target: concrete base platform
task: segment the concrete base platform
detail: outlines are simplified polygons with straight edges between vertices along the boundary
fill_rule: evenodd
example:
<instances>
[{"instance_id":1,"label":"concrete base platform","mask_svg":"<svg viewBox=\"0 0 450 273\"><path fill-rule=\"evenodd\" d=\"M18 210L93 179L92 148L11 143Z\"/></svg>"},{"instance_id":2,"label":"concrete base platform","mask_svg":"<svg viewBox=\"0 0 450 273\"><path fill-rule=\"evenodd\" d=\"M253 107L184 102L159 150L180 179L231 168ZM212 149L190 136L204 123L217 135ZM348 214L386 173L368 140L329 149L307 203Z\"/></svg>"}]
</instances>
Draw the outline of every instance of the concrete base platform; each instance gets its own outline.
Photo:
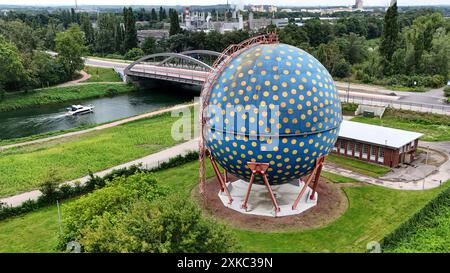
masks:
<instances>
[{"instance_id":1,"label":"concrete base platform","mask_svg":"<svg viewBox=\"0 0 450 273\"><path fill-rule=\"evenodd\" d=\"M238 180L231 183L227 183L227 186L233 199L232 204L228 204L229 202L228 198L224 192L219 192L218 195L224 206L244 214L249 214L263 216L281 217L300 214L310 208L316 206L318 198L317 192L315 193L315 197L312 201L309 197L312 191L310 187L304 193L296 209L292 211L292 206L300 191L304 184L305 183L296 181L294 182L284 184L271 186L276 199L281 210L275 215L275 211L268 190L265 185L253 184L249 199L247 205L247 210L242 208L242 204L245 198L249 183L243 180Z\"/></svg>"}]
</instances>

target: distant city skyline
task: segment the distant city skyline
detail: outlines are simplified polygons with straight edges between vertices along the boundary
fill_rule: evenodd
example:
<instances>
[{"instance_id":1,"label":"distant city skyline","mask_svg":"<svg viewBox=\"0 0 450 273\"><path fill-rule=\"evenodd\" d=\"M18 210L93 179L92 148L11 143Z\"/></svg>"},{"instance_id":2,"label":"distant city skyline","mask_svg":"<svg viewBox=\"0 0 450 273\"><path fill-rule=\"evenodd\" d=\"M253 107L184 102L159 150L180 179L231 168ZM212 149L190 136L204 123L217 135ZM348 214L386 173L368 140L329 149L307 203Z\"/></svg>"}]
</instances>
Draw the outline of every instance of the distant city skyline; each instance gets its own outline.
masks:
<instances>
[{"instance_id":1,"label":"distant city skyline","mask_svg":"<svg viewBox=\"0 0 450 273\"><path fill-rule=\"evenodd\" d=\"M229 0L229 4L260 5L293 6L347 6L355 4L355 0L317 0L313 1L305 0ZM77 0L79 6L86 5L92 6L93 5L99 6L104 5L121 5L125 6L134 5L175 5L186 6L185 1L177 0L124 0L98 0L93 2L92 0ZM0 5L14 5L37 6L74 6L76 0L0 0ZM397 4L401 6L410 5L450 5L450 0L429 0L425 1L405 0L399 0ZM227 0L192 0L188 2L191 5L207 5L226 4ZM391 0L364 0L364 6L388 6Z\"/></svg>"}]
</instances>

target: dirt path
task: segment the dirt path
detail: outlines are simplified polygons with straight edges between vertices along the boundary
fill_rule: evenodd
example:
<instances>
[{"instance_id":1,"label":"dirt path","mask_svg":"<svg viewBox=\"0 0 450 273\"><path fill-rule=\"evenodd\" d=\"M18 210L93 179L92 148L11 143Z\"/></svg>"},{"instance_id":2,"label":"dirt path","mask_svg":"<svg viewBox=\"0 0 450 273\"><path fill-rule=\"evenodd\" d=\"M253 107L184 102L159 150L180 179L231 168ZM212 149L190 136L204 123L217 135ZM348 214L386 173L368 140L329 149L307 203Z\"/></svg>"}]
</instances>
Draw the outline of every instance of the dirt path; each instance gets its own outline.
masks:
<instances>
[{"instance_id":1,"label":"dirt path","mask_svg":"<svg viewBox=\"0 0 450 273\"><path fill-rule=\"evenodd\" d=\"M226 220L231 226L240 229L275 232L282 231L296 231L313 229L325 226L339 218L348 208L348 200L341 188L342 184L329 182L322 177L318 185L317 190L319 197L317 205L297 215L278 217L272 217L244 214L229 208L225 207L217 196L219 191L219 184L216 177L207 180L206 187L206 198L204 199L199 193L199 188L195 187L191 193L194 198L203 209L206 214L213 216L222 220ZM230 181L235 181L237 178L230 176Z\"/></svg>"}]
</instances>

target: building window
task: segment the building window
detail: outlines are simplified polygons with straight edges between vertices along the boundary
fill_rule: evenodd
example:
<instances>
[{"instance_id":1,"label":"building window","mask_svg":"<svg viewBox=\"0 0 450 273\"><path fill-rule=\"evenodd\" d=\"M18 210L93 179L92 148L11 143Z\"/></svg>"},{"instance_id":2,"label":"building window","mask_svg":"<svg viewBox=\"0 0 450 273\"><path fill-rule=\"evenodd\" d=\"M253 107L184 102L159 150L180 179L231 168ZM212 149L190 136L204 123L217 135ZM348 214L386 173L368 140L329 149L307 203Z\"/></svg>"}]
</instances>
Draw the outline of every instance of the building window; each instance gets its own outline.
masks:
<instances>
[{"instance_id":1,"label":"building window","mask_svg":"<svg viewBox=\"0 0 450 273\"><path fill-rule=\"evenodd\" d=\"M354 144L355 156L355 157L359 157L360 153L360 145L362 144L356 143Z\"/></svg>"},{"instance_id":2,"label":"building window","mask_svg":"<svg viewBox=\"0 0 450 273\"><path fill-rule=\"evenodd\" d=\"M348 142L347 145L347 155L352 155L352 149L354 145L354 143L352 142Z\"/></svg>"},{"instance_id":3,"label":"building window","mask_svg":"<svg viewBox=\"0 0 450 273\"><path fill-rule=\"evenodd\" d=\"M368 153L368 145L367 144L363 144L363 155L367 155Z\"/></svg>"},{"instance_id":4,"label":"building window","mask_svg":"<svg viewBox=\"0 0 450 273\"><path fill-rule=\"evenodd\" d=\"M380 147L379 146L378 152L379 158L378 156L378 161L382 163L384 162L384 148Z\"/></svg>"},{"instance_id":5,"label":"building window","mask_svg":"<svg viewBox=\"0 0 450 273\"><path fill-rule=\"evenodd\" d=\"M375 146L371 146L371 150L370 157L371 160L375 161L376 157L376 148Z\"/></svg>"}]
</instances>

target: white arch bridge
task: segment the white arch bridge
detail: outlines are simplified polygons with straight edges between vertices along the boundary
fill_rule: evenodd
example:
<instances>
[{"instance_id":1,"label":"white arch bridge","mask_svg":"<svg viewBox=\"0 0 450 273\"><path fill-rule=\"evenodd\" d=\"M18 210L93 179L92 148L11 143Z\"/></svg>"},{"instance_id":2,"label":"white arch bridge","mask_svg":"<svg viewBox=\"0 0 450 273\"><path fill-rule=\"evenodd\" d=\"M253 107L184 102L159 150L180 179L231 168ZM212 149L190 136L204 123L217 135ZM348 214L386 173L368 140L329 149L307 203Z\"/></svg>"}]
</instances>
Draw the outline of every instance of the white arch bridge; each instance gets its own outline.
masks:
<instances>
[{"instance_id":1,"label":"white arch bridge","mask_svg":"<svg viewBox=\"0 0 450 273\"><path fill-rule=\"evenodd\" d=\"M127 66L124 70L124 74L127 79L155 79L194 85L203 85L208 75L213 69L213 65L216 60L224 54L222 53L206 50L192 50L179 53L159 53L146 56L139 59Z\"/></svg>"}]
</instances>

